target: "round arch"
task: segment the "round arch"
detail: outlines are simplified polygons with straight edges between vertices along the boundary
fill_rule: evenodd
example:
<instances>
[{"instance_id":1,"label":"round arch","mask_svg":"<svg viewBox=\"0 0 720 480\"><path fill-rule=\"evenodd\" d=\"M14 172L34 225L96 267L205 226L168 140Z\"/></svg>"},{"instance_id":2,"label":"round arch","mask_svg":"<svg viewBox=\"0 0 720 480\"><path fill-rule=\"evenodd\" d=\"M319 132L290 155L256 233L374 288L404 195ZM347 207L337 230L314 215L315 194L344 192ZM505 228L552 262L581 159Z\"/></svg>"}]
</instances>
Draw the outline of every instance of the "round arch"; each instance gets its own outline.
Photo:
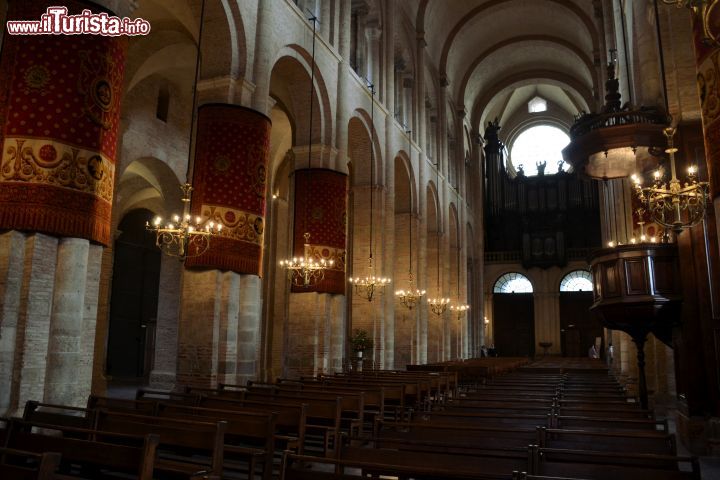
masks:
<instances>
[{"instance_id":1,"label":"round arch","mask_svg":"<svg viewBox=\"0 0 720 480\"><path fill-rule=\"evenodd\" d=\"M592 291L593 285L592 275L589 270L581 269L577 269L569 272L563 276L559 283L559 292L587 292Z\"/></svg>"},{"instance_id":2,"label":"round arch","mask_svg":"<svg viewBox=\"0 0 720 480\"><path fill-rule=\"evenodd\" d=\"M517 293L533 293L534 289L532 283L528 277L518 272L509 272L500 276L495 282L493 286L493 293L508 293L512 294Z\"/></svg>"}]
</instances>

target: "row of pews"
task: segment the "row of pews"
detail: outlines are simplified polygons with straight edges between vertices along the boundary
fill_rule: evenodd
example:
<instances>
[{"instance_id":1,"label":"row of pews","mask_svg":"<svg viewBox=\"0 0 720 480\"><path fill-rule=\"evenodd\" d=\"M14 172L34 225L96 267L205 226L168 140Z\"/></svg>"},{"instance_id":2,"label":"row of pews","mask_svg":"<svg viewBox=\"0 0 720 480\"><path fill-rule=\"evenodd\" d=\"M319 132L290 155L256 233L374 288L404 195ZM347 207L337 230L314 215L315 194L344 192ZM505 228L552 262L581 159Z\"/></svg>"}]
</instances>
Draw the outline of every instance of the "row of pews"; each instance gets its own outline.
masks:
<instances>
[{"instance_id":1,"label":"row of pews","mask_svg":"<svg viewBox=\"0 0 720 480\"><path fill-rule=\"evenodd\" d=\"M481 383L453 368L430 371L368 371L295 379L278 379L276 383L221 384L216 388L185 387L180 391L139 390L135 400L91 396L83 408L27 402L22 418L4 419L0 435L0 479L58 478L219 479L347 480L365 477L432 480L449 479L621 479L650 478L662 480L699 479L699 468L694 458L677 457L675 437L667 431L667 425L629 399L625 391L599 362L547 360L531 364L517 359L484 358L500 375L486 376Z\"/></svg>"}]
</instances>

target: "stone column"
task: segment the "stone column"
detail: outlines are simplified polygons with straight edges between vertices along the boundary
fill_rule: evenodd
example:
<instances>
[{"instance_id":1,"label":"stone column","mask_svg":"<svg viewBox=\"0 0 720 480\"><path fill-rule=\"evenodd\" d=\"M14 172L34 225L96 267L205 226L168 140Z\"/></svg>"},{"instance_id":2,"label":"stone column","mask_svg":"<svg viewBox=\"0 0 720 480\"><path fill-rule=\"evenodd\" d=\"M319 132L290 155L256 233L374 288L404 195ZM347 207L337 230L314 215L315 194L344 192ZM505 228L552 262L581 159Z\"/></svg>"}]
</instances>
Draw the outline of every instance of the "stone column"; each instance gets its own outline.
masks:
<instances>
[{"instance_id":1,"label":"stone column","mask_svg":"<svg viewBox=\"0 0 720 480\"><path fill-rule=\"evenodd\" d=\"M631 2L632 14L631 43L634 47L633 60L630 67L638 74L633 78L637 95L636 103L647 106L664 106L663 92L661 83L662 73L660 69L655 20L652 7L646 2ZM629 13L626 8L626 14Z\"/></svg>"},{"instance_id":2,"label":"stone column","mask_svg":"<svg viewBox=\"0 0 720 480\"><path fill-rule=\"evenodd\" d=\"M0 322L7 334L0 342L5 361L0 360L0 374L14 379L0 387L0 403L5 411L12 413L30 399L62 402L68 404L84 404L90 391L102 245L111 243L111 215L120 106L122 98L127 38L90 35L63 36L43 35L39 36L11 36L4 38L0 67L0 103L2 163L6 168L0 174L0 230L30 232L21 244L19 234L10 233L0 258L8 266ZM125 17L131 13L131 3L119 0L97 1L70 0L64 3L72 14L99 7ZM7 20L37 19L55 2L31 2L13 1L9 3ZM21 255L23 263L20 288L11 279ZM71 92L56 87L63 83L75 85ZM49 103L57 106L50 112L45 108ZM58 237L62 254L58 260Z\"/></svg>"},{"instance_id":3,"label":"stone column","mask_svg":"<svg viewBox=\"0 0 720 480\"><path fill-rule=\"evenodd\" d=\"M176 382L178 343L178 329L180 313L180 305L177 300L181 299L183 270L182 263L173 257L162 254L161 258L159 283L163 287L159 289L156 328L156 337L153 368L149 377L149 385L154 388L171 389L175 388Z\"/></svg>"},{"instance_id":4,"label":"stone column","mask_svg":"<svg viewBox=\"0 0 720 480\"><path fill-rule=\"evenodd\" d=\"M696 58L698 86L702 110L701 110L706 161L711 192L711 199L715 208L716 226L720 235L720 111L717 107L717 103L720 96L720 87L717 82L720 77L720 24L720 7L716 1L712 7L708 6L704 7L713 9L705 14L708 22L707 26L710 31L706 32L703 22L697 12L693 14L694 49ZM714 37L709 43L705 38L707 32Z\"/></svg>"},{"instance_id":5,"label":"stone column","mask_svg":"<svg viewBox=\"0 0 720 480\"><path fill-rule=\"evenodd\" d=\"M346 290L345 263L347 199L347 176L342 173L321 169L304 169L295 170L294 195L294 241L292 256L298 258L309 257L317 261L334 262L324 270L322 279L305 284L302 278L295 278L292 282L286 339L287 351L286 372L292 376L326 373L331 369L341 367L344 338L344 294ZM313 148L312 154L316 157L327 149ZM296 166L305 165L297 161Z\"/></svg>"},{"instance_id":6,"label":"stone column","mask_svg":"<svg viewBox=\"0 0 720 480\"><path fill-rule=\"evenodd\" d=\"M57 238L40 234L25 235L18 232L8 232L0 235L0 260L2 267L0 282L3 303L0 331L2 338L0 342L0 373L6 381L0 382L0 413L10 415L19 414L27 401L44 399L51 310L53 299L58 242Z\"/></svg>"},{"instance_id":7,"label":"stone column","mask_svg":"<svg viewBox=\"0 0 720 480\"><path fill-rule=\"evenodd\" d=\"M12 385L13 381L14 361L20 309L20 294L23 278L23 267L25 260L25 237L21 232L11 231L0 235L0 415L7 415L10 407Z\"/></svg>"},{"instance_id":8,"label":"stone column","mask_svg":"<svg viewBox=\"0 0 720 480\"><path fill-rule=\"evenodd\" d=\"M381 30L376 19L368 20L365 30L365 34L367 45L367 53L368 57L367 62L367 79L374 84L379 96L380 95L381 85L380 56L382 52L380 48Z\"/></svg>"},{"instance_id":9,"label":"stone column","mask_svg":"<svg viewBox=\"0 0 720 480\"><path fill-rule=\"evenodd\" d=\"M44 400L50 403L79 406L84 405L90 392L91 371L85 371L88 363L92 365L92 348L88 349L91 357L87 358L87 350L84 346L86 336L94 339L94 318L89 332L85 330L86 324L85 320L86 296L93 297L87 299L87 303L97 308L97 283L99 279L99 268L89 268L91 259L94 267L99 264L99 257L90 259L90 245L88 239L64 238L59 240L57 257L58 261L55 273L50 332L47 354L47 373L45 385ZM91 291L85 290L90 279L90 287L94 287ZM90 272L91 278L87 279Z\"/></svg>"},{"instance_id":10,"label":"stone column","mask_svg":"<svg viewBox=\"0 0 720 480\"><path fill-rule=\"evenodd\" d=\"M428 261L427 242L427 209L426 186L431 171L428 166L426 152L423 152L426 137L424 92L425 50L427 44L424 38L424 32L418 31L416 35L416 62L415 77L416 87L414 102L414 112L412 130L416 132L415 137L417 144L420 148L417 169L419 173L419 205L422 223L420 230L418 278L425 278L427 274L426 267ZM427 308L420 308L420 324L418 330L418 363L427 363L428 356L429 313ZM428 284L420 287L429 291ZM407 110L410 112L410 105Z\"/></svg>"},{"instance_id":11,"label":"stone column","mask_svg":"<svg viewBox=\"0 0 720 480\"><path fill-rule=\"evenodd\" d=\"M253 69L253 80L255 84L255 89L252 96L252 108L264 114L269 114L269 96L271 69L272 67L271 62L272 26L274 20L272 14L272 6L273 0L258 0L257 20L255 36L255 53Z\"/></svg>"},{"instance_id":12,"label":"stone column","mask_svg":"<svg viewBox=\"0 0 720 480\"><path fill-rule=\"evenodd\" d=\"M601 229L603 246L605 246L611 241L616 243L620 242L626 244L633 237L632 196L630 181L627 179L614 179L601 182L599 191L600 197L600 210Z\"/></svg>"},{"instance_id":13,"label":"stone column","mask_svg":"<svg viewBox=\"0 0 720 480\"><path fill-rule=\"evenodd\" d=\"M199 107L193 179L191 214L222 225L222 232L211 239L209 250L186 259L180 320L178 332L178 383L212 387L221 380L245 381L257 375L262 302L260 279L265 230L267 189L266 178L270 136L270 119L257 111L236 105L215 103Z\"/></svg>"},{"instance_id":14,"label":"stone column","mask_svg":"<svg viewBox=\"0 0 720 480\"><path fill-rule=\"evenodd\" d=\"M238 328L236 337L237 341L236 348L236 366L235 370L237 382L241 384L246 384L248 380L255 379L257 375L260 346L260 330L262 310L262 280L256 275L239 275L232 273L234 286L236 282L239 293L237 314L238 318L237 322Z\"/></svg>"}]
</instances>

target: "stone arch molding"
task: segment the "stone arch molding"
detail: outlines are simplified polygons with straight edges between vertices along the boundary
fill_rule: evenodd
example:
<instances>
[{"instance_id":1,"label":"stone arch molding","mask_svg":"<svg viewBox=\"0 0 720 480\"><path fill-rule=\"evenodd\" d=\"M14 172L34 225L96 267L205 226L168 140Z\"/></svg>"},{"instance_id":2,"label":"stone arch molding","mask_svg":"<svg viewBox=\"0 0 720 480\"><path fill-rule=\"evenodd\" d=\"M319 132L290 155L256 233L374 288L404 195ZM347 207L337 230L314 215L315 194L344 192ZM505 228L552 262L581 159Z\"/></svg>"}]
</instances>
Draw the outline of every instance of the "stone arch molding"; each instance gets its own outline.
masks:
<instances>
[{"instance_id":1,"label":"stone arch molding","mask_svg":"<svg viewBox=\"0 0 720 480\"><path fill-rule=\"evenodd\" d=\"M314 138L312 142L330 145L332 140L333 124L333 115L327 85L321 71L315 62L313 87L314 116L313 123L319 121L319 138ZM309 80L311 75L312 55L303 47L296 44L289 44L280 48L274 56L272 61L271 74L271 78L275 73L278 66L285 60L290 60L300 67ZM305 145L308 140L304 138L298 138L294 144ZM299 123L295 117L293 124L297 127ZM307 94L304 92L298 92L299 97ZM295 114L297 112L287 112Z\"/></svg>"}]
</instances>

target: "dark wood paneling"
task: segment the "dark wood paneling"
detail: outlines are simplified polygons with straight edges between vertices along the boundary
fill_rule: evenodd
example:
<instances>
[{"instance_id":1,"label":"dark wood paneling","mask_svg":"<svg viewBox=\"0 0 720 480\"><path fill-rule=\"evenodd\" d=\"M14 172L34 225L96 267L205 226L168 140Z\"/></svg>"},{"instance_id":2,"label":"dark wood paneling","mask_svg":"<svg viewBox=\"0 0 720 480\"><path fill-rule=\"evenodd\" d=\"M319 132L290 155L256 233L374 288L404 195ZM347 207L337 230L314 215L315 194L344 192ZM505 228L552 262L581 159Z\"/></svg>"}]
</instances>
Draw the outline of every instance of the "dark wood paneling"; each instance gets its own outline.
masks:
<instances>
[{"instance_id":1,"label":"dark wood paneling","mask_svg":"<svg viewBox=\"0 0 720 480\"><path fill-rule=\"evenodd\" d=\"M626 295L644 295L650 293L646 265L643 259L624 260L624 262L626 285Z\"/></svg>"}]
</instances>

